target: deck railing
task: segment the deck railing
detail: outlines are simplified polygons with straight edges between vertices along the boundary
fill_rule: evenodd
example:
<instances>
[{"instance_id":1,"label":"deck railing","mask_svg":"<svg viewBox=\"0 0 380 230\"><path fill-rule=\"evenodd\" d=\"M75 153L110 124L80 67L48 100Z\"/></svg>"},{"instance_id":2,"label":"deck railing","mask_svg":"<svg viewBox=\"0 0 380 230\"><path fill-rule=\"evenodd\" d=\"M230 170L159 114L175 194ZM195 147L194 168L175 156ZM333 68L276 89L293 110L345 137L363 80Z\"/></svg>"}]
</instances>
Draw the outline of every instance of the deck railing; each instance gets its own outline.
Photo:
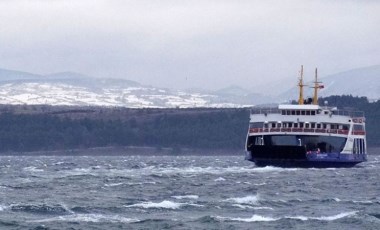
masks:
<instances>
[{"instance_id":1,"label":"deck railing","mask_svg":"<svg viewBox=\"0 0 380 230\"><path fill-rule=\"evenodd\" d=\"M280 132L284 133L293 132L322 133L339 134L343 135L347 135L349 134L349 130L337 129L327 129L309 128L250 128L248 133L267 133ZM365 135L365 131L352 131L351 134L354 135Z\"/></svg>"},{"instance_id":2,"label":"deck railing","mask_svg":"<svg viewBox=\"0 0 380 230\"><path fill-rule=\"evenodd\" d=\"M364 118L364 112L362 111L341 110L340 110L330 110L331 112L332 113L327 115L347 116L353 118ZM252 108L251 110L251 114L265 114L263 115L272 114L281 114L281 110L277 108ZM299 115L301 114L294 115L294 114L290 116L315 116L313 115ZM328 108L323 108L322 106L322 109L327 109L328 111ZM293 110L296 111L300 111L298 110ZM293 109L288 109L291 110Z\"/></svg>"}]
</instances>

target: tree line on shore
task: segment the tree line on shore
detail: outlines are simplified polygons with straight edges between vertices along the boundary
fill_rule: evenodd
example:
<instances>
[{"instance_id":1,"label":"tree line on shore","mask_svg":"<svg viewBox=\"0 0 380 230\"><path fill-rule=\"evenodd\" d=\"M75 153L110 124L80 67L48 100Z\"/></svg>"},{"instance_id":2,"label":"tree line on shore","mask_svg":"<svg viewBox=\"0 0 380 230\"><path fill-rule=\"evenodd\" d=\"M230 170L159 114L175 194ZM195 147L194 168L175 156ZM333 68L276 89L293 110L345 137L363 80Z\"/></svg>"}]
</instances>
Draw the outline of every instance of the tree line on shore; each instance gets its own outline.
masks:
<instances>
[{"instance_id":1,"label":"tree line on shore","mask_svg":"<svg viewBox=\"0 0 380 230\"><path fill-rule=\"evenodd\" d=\"M92 108L61 108L45 106L43 110L32 106L0 106L0 152L22 152L47 150L83 149L96 147L119 146L146 146L158 148L166 148L223 149L243 149L249 120L249 108L229 109L214 109L210 108L196 109L148 109ZM328 101L329 106L337 106L341 108L353 107L366 113L367 141L369 146L380 146L380 101L370 103L365 97L341 96L331 96L320 100L321 102Z\"/></svg>"}]
</instances>

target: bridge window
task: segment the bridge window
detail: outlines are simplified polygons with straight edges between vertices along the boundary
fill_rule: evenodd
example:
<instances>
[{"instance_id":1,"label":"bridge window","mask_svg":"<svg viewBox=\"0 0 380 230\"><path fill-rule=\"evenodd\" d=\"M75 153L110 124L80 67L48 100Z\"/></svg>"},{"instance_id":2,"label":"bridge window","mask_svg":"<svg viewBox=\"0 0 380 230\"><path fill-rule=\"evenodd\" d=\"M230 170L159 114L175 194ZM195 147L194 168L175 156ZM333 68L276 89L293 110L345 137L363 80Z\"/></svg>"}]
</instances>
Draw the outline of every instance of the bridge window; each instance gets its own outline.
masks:
<instances>
[{"instance_id":1,"label":"bridge window","mask_svg":"<svg viewBox=\"0 0 380 230\"><path fill-rule=\"evenodd\" d=\"M300 115L300 111L298 109L296 112L296 115Z\"/></svg>"},{"instance_id":2,"label":"bridge window","mask_svg":"<svg viewBox=\"0 0 380 230\"><path fill-rule=\"evenodd\" d=\"M263 128L264 123L262 122L252 122L254 123L250 123L250 128Z\"/></svg>"},{"instance_id":3,"label":"bridge window","mask_svg":"<svg viewBox=\"0 0 380 230\"><path fill-rule=\"evenodd\" d=\"M318 123L317 125L317 129L320 129L321 128L321 124Z\"/></svg>"},{"instance_id":4,"label":"bridge window","mask_svg":"<svg viewBox=\"0 0 380 230\"><path fill-rule=\"evenodd\" d=\"M296 115L296 114L295 110L290 111L292 112L292 115Z\"/></svg>"},{"instance_id":5,"label":"bridge window","mask_svg":"<svg viewBox=\"0 0 380 230\"><path fill-rule=\"evenodd\" d=\"M301 111L301 115L305 115L307 113L305 111Z\"/></svg>"},{"instance_id":6,"label":"bridge window","mask_svg":"<svg viewBox=\"0 0 380 230\"><path fill-rule=\"evenodd\" d=\"M311 111L311 115L316 115L316 111Z\"/></svg>"},{"instance_id":7,"label":"bridge window","mask_svg":"<svg viewBox=\"0 0 380 230\"><path fill-rule=\"evenodd\" d=\"M311 115L311 113L308 109L308 111L306 111L306 115Z\"/></svg>"},{"instance_id":8,"label":"bridge window","mask_svg":"<svg viewBox=\"0 0 380 230\"><path fill-rule=\"evenodd\" d=\"M361 125L355 124L353 128L354 131L364 131L364 129L363 125Z\"/></svg>"}]
</instances>

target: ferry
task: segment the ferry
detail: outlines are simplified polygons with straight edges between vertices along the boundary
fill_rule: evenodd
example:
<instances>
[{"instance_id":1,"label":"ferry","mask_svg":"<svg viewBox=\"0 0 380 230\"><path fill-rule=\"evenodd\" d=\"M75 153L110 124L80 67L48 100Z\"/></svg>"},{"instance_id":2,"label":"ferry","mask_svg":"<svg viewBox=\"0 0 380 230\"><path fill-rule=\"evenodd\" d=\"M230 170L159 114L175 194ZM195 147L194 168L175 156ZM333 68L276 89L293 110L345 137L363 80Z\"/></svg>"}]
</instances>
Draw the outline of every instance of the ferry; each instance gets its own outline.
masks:
<instances>
[{"instance_id":1,"label":"ferry","mask_svg":"<svg viewBox=\"0 0 380 230\"><path fill-rule=\"evenodd\" d=\"M316 168L339 167L352 167L367 160L367 151L364 113L359 111L347 110L341 110L336 107L330 107L326 105L320 106L318 102L318 90L324 87L318 80L316 68L315 73L314 90L313 98L304 99L304 95L303 90L305 86L303 80L303 67L302 65L298 84L299 92L299 96L298 103L292 104L281 104L276 107L254 107L251 109L249 126L246 142L246 159L253 162L258 166L299 167L312 167Z\"/></svg>"}]
</instances>

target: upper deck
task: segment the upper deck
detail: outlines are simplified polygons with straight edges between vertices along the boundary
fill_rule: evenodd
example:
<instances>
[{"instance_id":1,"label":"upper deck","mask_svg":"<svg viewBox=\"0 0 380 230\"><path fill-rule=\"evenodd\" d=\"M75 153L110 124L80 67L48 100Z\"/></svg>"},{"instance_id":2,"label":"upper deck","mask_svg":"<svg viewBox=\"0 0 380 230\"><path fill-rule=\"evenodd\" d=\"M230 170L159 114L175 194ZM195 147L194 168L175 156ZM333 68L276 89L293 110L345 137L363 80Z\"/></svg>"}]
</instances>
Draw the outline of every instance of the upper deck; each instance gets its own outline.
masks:
<instances>
[{"instance_id":1,"label":"upper deck","mask_svg":"<svg viewBox=\"0 0 380 230\"><path fill-rule=\"evenodd\" d=\"M332 134L341 135L348 135L349 133L353 135L365 135L365 122L364 113L360 111L344 110L339 110L335 107L323 107L316 105L280 105L276 108L253 108L251 111L249 133L271 133L275 132L280 133L291 133L295 132L300 133L308 133L312 134L323 133L330 135Z\"/></svg>"},{"instance_id":2,"label":"upper deck","mask_svg":"<svg viewBox=\"0 0 380 230\"><path fill-rule=\"evenodd\" d=\"M337 109L336 107L328 107L316 105L280 105L276 108L265 108L261 107L255 108L255 107L251 109L251 115L260 114L264 115L273 114L292 116L317 116L315 115L343 116L348 117L354 119L364 119L364 112L360 111L344 110Z\"/></svg>"}]
</instances>

